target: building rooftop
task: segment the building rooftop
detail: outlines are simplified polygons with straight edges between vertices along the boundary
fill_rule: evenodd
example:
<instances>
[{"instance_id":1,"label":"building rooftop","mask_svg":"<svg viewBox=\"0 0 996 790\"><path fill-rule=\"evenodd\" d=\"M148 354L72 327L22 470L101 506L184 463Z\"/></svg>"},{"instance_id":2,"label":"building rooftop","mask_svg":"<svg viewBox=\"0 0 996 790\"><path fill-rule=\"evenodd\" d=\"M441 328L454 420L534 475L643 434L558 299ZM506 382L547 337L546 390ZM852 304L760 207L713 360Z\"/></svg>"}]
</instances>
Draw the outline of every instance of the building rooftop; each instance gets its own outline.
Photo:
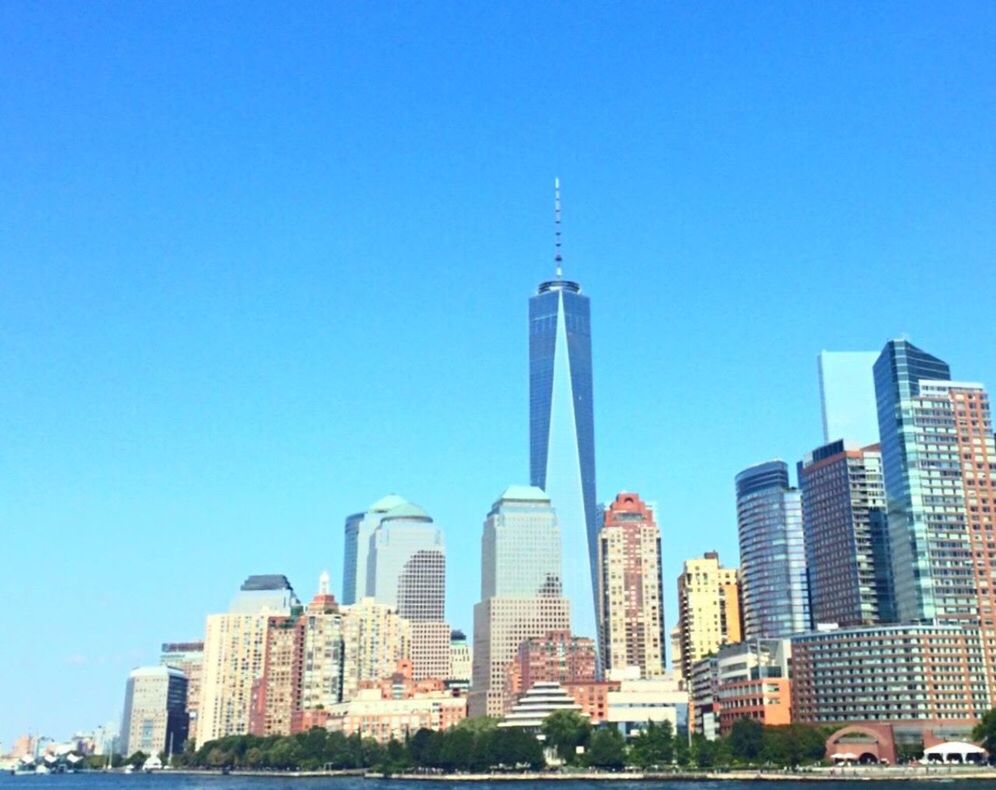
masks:
<instances>
[{"instance_id":1,"label":"building rooftop","mask_svg":"<svg viewBox=\"0 0 996 790\"><path fill-rule=\"evenodd\" d=\"M247 578L240 588L241 591L254 591L291 590L293 589L286 576L279 574L266 574L262 575L252 575Z\"/></svg>"},{"instance_id":2,"label":"building rooftop","mask_svg":"<svg viewBox=\"0 0 996 790\"><path fill-rule=\"evenodd\" d=\"M517 485L509 485L501 496L501 500L532 501L536 501L549 502L549 496L540 488L535 486Z\"/></svg>"},{"instance_id":3,"label":"building rooftop","mask_svg":"<svg viewBox=\"0 0 996 790\"><path fill-rule=\"evenodd\" d=\"M383 513L401 505L406 504L407 500L397 494L391 493L378 500L368 507L368 511Z\"/></svg>"}]
</instances>

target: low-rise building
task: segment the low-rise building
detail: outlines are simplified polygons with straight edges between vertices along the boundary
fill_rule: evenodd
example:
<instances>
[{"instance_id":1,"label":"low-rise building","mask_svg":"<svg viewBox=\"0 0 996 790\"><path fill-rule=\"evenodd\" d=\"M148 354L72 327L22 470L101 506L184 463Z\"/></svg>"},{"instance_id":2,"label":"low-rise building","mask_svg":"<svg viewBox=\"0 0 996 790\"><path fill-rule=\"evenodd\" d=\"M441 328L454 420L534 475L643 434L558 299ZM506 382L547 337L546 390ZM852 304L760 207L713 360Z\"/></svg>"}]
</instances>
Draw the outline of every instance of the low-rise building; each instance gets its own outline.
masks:
<instances>
[{"instance_id":1,"label":"low-rise building","mask_svg":"<svg viewBox=\"0 0 996 790\"><path fill-rule=\"evenodd\" d=\"M606 721L617 727L624 735L628 736L644 729L648 721L659 723L669 721L674 732L687 736L688 726L689 697L683 683L670 672L659 678L640 678L636 672L609 672L609 680L618 683L618 688L607 691Z\"/></svg>"},{"instance_id":2,"label":"low-rise building","mask_svg":"<svg viewBox=\"0 0 996 790\"><path fill-rule=\"evenodd\" d=\"M793 667L793 707L795 720L815 724L833 724L863 722L896 722L946 723L975 721L989 709L989 692L981 639L978 630L959 626L893 625L824 630L792 637Z\"/></svg>"},{"instance_id":3,"label":"low-rise building","mask_svg":"<svg viewBox=\"0 0 996 790\"><path fill-rule=\"evenodd\" d=\"M528 638L520 644L514 658L505 671L505 707L507 712L524 692L540 682L552 682L562 684L595 682L597 674L597 654L594 640L586 637L575 637L567 630L556 630L539 637Z\"/></svg>"},{"instance_id":4,"label":"low-rise building","mask_svg":"<svg viewBox=\"0 0 996 790\"><path fill-rule=\"evenodd\" d=\"M710 739L727 734L738 719L749 718L765 725L789 724L793 721L791 703L791 642L786 639L755 639L747 642L723 646L715 656L702 659L692 666L692 708L695 731Z\"/></svg>"},{"instance_id":5,"label":"low-rise building","mask_svg":"<svg viewBox=\"0 0 996 790\"><path fill-rule=\"evenodd\" d=\"M454 696L448 691L416 692L410 697L398 699L384 696L380 688L363 688L349 701L334 705L329 711L325 726L329 731L372 738L383 744L395 739L402 741L420 729L443 730L456 725L467 716L467 697Z\"/></svg>"},{"instance_id":6,"label":"low-rise building","mask_svg":"<svg viewBox=\"0 0 996 790\"><path fill-rule=\"evenodd\" d=\"M557 682L539 681L529 688L499 723L498 727L517 727L538 730L548 716L561 711L573 711L583 714L581 707L567 691Z\"/></svg>"}]
</instances>

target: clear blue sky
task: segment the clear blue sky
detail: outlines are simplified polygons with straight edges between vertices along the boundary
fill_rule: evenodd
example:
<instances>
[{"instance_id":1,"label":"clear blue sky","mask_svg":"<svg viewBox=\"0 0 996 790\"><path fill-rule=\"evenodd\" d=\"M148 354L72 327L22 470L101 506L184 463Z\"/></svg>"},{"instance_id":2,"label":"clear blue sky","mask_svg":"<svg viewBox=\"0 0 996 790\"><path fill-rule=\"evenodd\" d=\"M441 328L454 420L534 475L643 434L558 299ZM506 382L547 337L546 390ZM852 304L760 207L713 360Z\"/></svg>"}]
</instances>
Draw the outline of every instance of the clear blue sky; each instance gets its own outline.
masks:
<instances>
[{"instance_id":1,"label":"clear blue sky","mask_svg":"<svg viewBox=\"0 0 996 790\"><path fill-rule=\"evenodd\" d=\"M730 565L737 560L732 476L746 465L778 456L792 463L821 440L815 355L822 349L875 349L900 333L951 363L955 377L996 384L993 320L996 301L996 5L985 3L466 4L4 3L0 6L0 529L3 544L0 733L4 745L27 728L60 737L119 716L127 670L156 659L160 641L198 638L206 612L222 610L247 573L284 572L307 598L326 567L341 590L342 518L393 490L421 504L445 527L449 550L448 615L468 632L478 593L480 522L505 485L528 480L526 299L552 269L551 182L563 180L565 269L592 296L598 489L603 500L626 487L660 503L669 629L675 619L674 580L683 558L716 548Z\"/></svg>"}]
</instances>

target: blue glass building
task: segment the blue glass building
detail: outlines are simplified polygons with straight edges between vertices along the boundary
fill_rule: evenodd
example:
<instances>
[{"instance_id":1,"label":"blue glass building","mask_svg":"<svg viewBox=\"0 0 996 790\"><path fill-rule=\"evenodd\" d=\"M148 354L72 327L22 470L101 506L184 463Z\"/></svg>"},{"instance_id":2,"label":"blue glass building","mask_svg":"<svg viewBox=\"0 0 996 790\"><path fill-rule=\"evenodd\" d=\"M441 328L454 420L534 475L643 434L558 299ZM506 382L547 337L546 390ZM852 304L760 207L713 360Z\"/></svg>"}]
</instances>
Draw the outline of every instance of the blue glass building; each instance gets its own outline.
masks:
<instances>
[{"instance_id":1,"label":"blue glass building","mask_svg":"<svg viewBox=\"0 0 996 790\"><path fill-rule=\"evenodd\" d=\"M577 283L559 278L559 266L557 279L542 283L529 303L530 403L530 482L547 493L557 514L563 542L563 594L571 603L573 634L597 639L595 585L598 515L596 507L590 315L589 301Z\"/></svg>"},{"instance_id":2,"label":"blue glass building","mask_svg":"<svg viewBox=\"0 0 996 790\"><path fill-rule=\"evenodd\" d=\"M805 551L801 491L789 486L788 466L783 462L776 460L750 467L736 476L738 532L741 562L741 579L745 632L745 639L778 639L809 630L811 623Z\"/></svg>"},{"instance_id":3,"label":"blue glass building","mask_svg":"<svg viewBox=\"0 0 996 790\"><path fill-rule=\"evenodd\" d=\"M944 362L902 339L887 342L874 366L874 375L885 488L896 614L900 622L933 622L944 608L937 600L938 584L946 586L945 580L933 578L944 563L940 576L950 580L957 576L959 566L971 568L964 525L947 523L949 516L957 512L960 501L951 503L939 501L946 493L932 480L946 462L930 456L938 454L938 439L932 440L931 453L921 452L926 446L924 436L932 425L940 426L940 415L918 414L922 410L917 402L922 381L950 381L950 367ZM953 494L961 466L956 458L948 462L946 475Z\"/></svg>"}]
</instances>

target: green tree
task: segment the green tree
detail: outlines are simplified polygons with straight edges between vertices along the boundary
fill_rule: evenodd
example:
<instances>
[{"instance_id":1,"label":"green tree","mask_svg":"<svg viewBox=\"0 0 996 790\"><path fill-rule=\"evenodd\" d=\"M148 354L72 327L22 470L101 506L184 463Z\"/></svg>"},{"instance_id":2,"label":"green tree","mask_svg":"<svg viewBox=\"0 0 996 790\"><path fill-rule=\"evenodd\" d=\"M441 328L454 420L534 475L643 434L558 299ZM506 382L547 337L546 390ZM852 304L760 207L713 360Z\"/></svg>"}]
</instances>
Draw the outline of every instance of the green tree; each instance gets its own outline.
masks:
<instances>
[{"instance_id":1,"label":"green tree","mask_svg":"<svg viewBox=\"0 0 996 790\"><path fill-rule=\"evenodd\" d=\"M147 753L137 750L130 755L127 760L127 764L137 769L141 769L148 757Z\"/></svg>"},{"instance_id":2,"label":"green tree","mask_svg":"<svg viewBox=\"0 0 996 790\"><path fill-rule=\"evenodd\" d=\"M630 760L634 765L645 769L654 766L665 766L671 764L675 756L675 741L671 723L666 720L659 724L648 720L646 727L633 738L630 753Z\"/></svg>"},{"instance_id":3,"label":"green tree","mask_svg":"<svg viewBox=\"0 0 996 790\"><path fill-rule=\"evenodd\" d=\"M444 732L439 757L439 766L445 770L454 771L464 771L469 769L472 759L475 740L475 736L473 732L467 729L454 728Z\"/></svg>"},{"instance_id":4,"label":"green tree","mask_svg":"<svg viewBox=\"0 0 996 790\"><path fill-rule=\"evenodd\" d=\"M757 721L743 717L734 722L729 735L729 746L732 757L737 760L744 762L753 762L759 757L764 747L764 727Z\"/></svg>"},{"instance_id":5,"label":"green tree","mask_svg":"<svg viewBox=\"0 0 996 790\"><path fill-rule=\"evenodd\" d=\"M586 764L593 767L615 770L621 769L624 765L625 745L624 739L618 729L611 727L598 729L591 733L585 757Z\"/></svg>"},{"instance_id":6,"label":"green tree","mask_svg":"<svg viewBox=\"0 0 996 790\"><path fill-rule=\"evenodd\" d=\"M986 712L977 725L973 728L972 735L973 740L980 743L990 754L990 760L996 759L996 707Z\"/></svg>"},{"instance_id":7,"label":"green tree","mask_svg":"<svg viewBox=\"0 0 996 790\"><path fill-rule=\"evenodd\" d=\"M588 718L575 711L558 711L549 715L542 724L542 732L548 745L554 748L560 758L569 764L575 764L578 758L577 747L587 745L591 732L591 726Z\"/></svg>"},{"instance_id":8,"label":"green tree","mask_svg":"<svg viewBox=\"0 0 996 790\"><path fill-rule=\"evenodd\" d=\"M531 733L519 728L505 728L494 731L491 746L492 761L488 767L523 768L527 767L533 770L537 770L545 764L542 746L536 737Z\"/></svg>"},{"instance_id":9,"label":"green tree","mask_svg":"<svg viewBox=\"0 0 996 790\"><path fill-rule=\"evenodd\" d=\"M699 733L695 733L692 737L690 747L690 755L691 761L697 768L711 768L717 764L717 759L719 750L718 745L718 741L711 741L707 739Z\"/></svg>"},{"instance_id":10,"label":"green tree","mask_svg":"<svg viewBox=\"0 0 996 790\"><path fill-rule=\"evenodd\" d=\"M686 767L690 765L691 759L690 745L687 737L680 735L674 738L674 761L680 766Z\"/></svg>"}]
</instances>

